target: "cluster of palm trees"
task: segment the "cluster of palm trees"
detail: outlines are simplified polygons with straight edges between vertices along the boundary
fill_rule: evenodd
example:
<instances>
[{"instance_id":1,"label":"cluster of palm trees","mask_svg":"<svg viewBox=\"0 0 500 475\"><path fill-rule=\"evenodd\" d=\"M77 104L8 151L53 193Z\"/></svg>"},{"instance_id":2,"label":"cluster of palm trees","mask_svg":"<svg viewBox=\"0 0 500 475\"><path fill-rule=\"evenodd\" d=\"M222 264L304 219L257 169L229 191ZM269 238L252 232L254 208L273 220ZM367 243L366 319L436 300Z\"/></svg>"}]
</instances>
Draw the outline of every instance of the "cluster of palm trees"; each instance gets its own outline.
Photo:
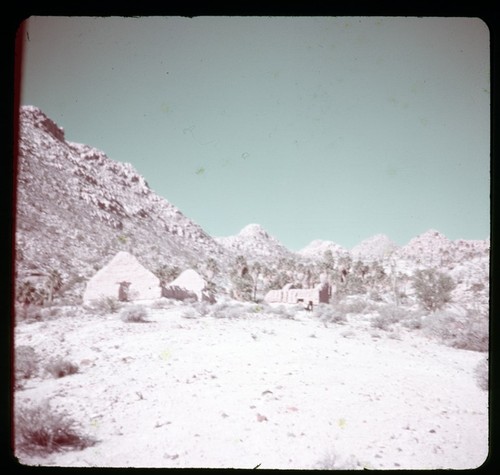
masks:
<instances>
[{"instance_id":1,"label":"cluster of palm trees","mask_svg":"<svg viewBox=\"0 0 500 475\"><path fill-rule=\"evenodd\" d=\"M29 279L22 281L16 290L16 300L24 306L25 310L31 305L49 305L52 303L55 296L61 289L63 285L63 280L59 271L55 269L51 269L48 273L42 274L43 282L41 285L36 285Z\"/></svg>"},{"instance_id":2,"label":"cluster of palm trees","mask_svg":"<svg viewBox=\"0 0 500 475\"><path fill-rule=\"evenodd\" d=\"M242 300L256 300L258 292L266 292L272 289L281 289L287 284L291 284L296 288L311 288L320 283L327 283L334 288L337 296L361 293L371 293L383 290L389 285L390 279L381 263L377 261L366 263L359 261L353 261L350 256L342 256L335 258L331 251L326 251L321 261L311 261L307 262L289 258L282 258L271 264L256 261L249 264L244 257L240 256L236 259L232 267L231 279L235 296Z\"/></svg>"}]
</instances>

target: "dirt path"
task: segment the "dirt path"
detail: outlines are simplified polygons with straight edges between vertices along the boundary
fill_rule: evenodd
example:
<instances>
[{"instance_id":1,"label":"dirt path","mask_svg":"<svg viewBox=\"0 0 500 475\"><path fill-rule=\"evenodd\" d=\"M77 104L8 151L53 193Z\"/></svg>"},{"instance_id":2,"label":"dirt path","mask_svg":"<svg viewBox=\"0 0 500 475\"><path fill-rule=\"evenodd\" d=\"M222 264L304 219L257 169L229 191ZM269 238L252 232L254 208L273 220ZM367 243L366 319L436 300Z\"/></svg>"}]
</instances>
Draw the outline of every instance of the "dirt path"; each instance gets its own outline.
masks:
<instances>
[{"instance_id":1,"label":"dirt path","mask_svg":"<svg viewBox=\"0 0 500 475\"><path fill-rule=\"evenodd\" d=\"M68 466L204 467L275 468L469 468L479 466L486 458L488 422L487 392L479 389L474 380L473 369L483 354L453 349L405 333L398 339L372 337L361 322L327 327L302 315L298 321L267 317L237 320L209 318L183 319L179 310L151 310L152 324L123 323L118 316L70 318L17 326L16 344L32 345L44 360L57 354L79 364L80 372L60 379L30 379L23 390L16 392L17 403L36 402L48 397L54 409L67 410L82 426L82 430L100 440L98 444L81 451L54 454L45 458L25 457L23 463Z\"/></svg>"}]
</instances>

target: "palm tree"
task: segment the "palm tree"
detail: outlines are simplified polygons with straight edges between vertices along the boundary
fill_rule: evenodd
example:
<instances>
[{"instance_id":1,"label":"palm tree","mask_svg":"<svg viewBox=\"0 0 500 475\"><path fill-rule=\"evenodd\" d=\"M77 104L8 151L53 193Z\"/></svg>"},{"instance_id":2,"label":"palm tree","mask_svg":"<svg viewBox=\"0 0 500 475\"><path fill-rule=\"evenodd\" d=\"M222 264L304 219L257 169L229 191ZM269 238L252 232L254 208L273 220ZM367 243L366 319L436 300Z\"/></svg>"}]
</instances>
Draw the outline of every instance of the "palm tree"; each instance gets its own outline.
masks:
<instances>
[{"instance_id":1,"label":"palm tree","mask_svg":"<svg viewBox=\"0 0 500 475\"><path fill-rule=\"evenodd\" d=\"M23 304L24 314L24 318L28 317L27 316L29 306L35 302L37 298L37 294L36 289L30 281L24 281L18 288L16 298L17 301Z\"/></svg>"},{"instance_id":2,"label":"palm tree","mask_svg":"<svg viewBox=\"0 0 500 475\"><path fill-rule=\"evenodd\" d=\"M176 266L170 267L164 264L157 267L157 269L153 272L160 281L160 286L163 288L170 282L174 280L180 273L180 269Z\"/></svg>"},{"instance_id":3,"label":"palm tree","mask_svg":"<svg viewBox=\"0 0 500 475\"><path fill-rule=\"evenodd\" d=\"M250 272L251 276L253 280L253 299L255 302L256 298L257 290L259 276L262 271L262 267L260 263L259 262L255 262L251 265Z\"/></svg>"},{"instance_id":4,"label":"palm tree","mask_svg":"<svg viewBox=\"0 0 500 475\"><path fill-rule=\"evenodd\" d=\"M48 278L46 285L47 289L47 301L49 304L52 303L54 295L62 286L63 280L62 282L62 277L59 271L55 269L51 269L49 273Z\"/></svg>"}]
</instances>

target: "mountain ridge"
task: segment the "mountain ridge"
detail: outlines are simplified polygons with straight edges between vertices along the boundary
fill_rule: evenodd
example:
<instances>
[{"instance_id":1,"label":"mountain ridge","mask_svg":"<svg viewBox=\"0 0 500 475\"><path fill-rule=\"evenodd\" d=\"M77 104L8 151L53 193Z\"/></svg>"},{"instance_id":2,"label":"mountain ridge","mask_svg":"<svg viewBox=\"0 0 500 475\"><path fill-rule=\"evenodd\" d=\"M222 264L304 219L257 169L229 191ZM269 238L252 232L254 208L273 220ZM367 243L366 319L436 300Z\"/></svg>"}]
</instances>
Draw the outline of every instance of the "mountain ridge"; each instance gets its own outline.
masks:
<instances>
[{"instance_id":1,"label":"mountain ridge","mask_svg":"<svg viewBox=\"0 0 500 475\"><path fill-rule=\"evenodd\" d=\"M123 250L131 252L152 269L162 262L186 267L194 261L204 260L210 257L222 258L226 251L198 225L185 216L180 210L150 189L145 179L130 165L111 160L104 152L87 145L69 142L64 139L64 131L37 108L30 106L21 108L18 165L16 250L18 270L57 268L64 274L74 274L74 267L81 263L83 276L87 276L117 252Z\"/></svg>"}]
</instances>

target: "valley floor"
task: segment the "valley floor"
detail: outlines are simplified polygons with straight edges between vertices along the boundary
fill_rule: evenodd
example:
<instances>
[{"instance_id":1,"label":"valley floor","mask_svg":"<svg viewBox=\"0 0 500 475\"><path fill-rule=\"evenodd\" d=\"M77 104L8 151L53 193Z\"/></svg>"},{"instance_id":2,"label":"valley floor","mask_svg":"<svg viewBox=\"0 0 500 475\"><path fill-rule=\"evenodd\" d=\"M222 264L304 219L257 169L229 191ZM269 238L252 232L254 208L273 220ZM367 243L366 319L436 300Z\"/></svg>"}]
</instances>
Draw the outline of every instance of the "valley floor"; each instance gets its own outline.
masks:
<instances>
[{"instance_id":1,"label":"valley floor","mask_svg":"<svg viewBox=\"0 0 500 475\"><path fill-rule=\"evenodd\" d=\"M259 314L232 319L209 317L186 318L182 307L149 310L150 323L123 323L118 314L71 316L41 322L17 324L15 332L16 345L31 345L44 361L59 355L78 364L80 372L58 379L47 376L30 379L15 394L16 408L49 399L52 409L67 412L80 423L82 432L98 439L98 443L83 450L54 453L44 457L17 453L21 463L30 465L96 467L219 467L285 469L344 468L395 469L472 468L480 466L488 455L488 393L477 386L473 370L485 354L451 348L412 334L409 330L392 339L384 331L375 336L364 319L352 317L344 324L323 324L300 310L294 320Z\"/></svg>"}]
</instances>

